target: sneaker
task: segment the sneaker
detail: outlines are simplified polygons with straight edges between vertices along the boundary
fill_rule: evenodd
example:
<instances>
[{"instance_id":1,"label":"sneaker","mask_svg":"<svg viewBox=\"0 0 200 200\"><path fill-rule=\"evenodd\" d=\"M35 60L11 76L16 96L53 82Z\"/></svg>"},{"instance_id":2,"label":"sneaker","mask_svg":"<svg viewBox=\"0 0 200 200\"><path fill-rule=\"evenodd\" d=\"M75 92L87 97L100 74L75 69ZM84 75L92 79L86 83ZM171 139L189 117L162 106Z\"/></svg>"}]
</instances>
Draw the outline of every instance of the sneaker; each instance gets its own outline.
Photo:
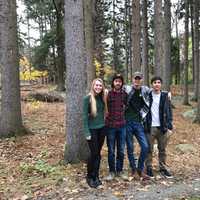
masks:
<instances>
[{"instance_id":1,"label":"sneaker","mask_svg":"<svg viewBox=\"0 0 200 200\"><path fill-rule=\"evenodd\" d=\"M137 172L139 176L142 180L143 181L150 180L150 177L146 174L140 170L137 170Z\"/></svg>"},{"instance_id":2,"label":"sneaker","mask_svg":"<svg viewBox=\"0 0 200 200\"><path fill-rule=\"evenodd\" d=\"M116 175L117 176L126 181L127 180L129 180L129 176L128 178L127 174L123 173L125 172L119 171L121 172L117 172Z\"/></svg>"},{"instance_id":3,"label":"sneaker","mask_svg":"<svg viewBox=\"0 0 200 200\"><path fill-rule=\"evenodd\" d=\"M173 178L172 174L166 169L160 169L160 174L166 178L170 178L168 179Z\"/></svg>"},{"instance_id":4,"label":"sneaker","mask_svg":"<svg viewBox=\"0 0 200 200\"><path fill-rule=\"evenodd\" d=\"M115 177L115 173L114 172L110 172L108 176L106 177L105 178L106 181L110 181L114 179Z\"/></svg>"},{"instance_id":5,"label":"sneaker","mask_svg":"<svg viewBox=\"0 0 200 200\"><path fill-rule=\"evenodd\" d=\"M152 178L154 177L153 171L151 167L147 167L147 171L146 172L149 177Z\"/></svg>"},{"instance_id":6,"label":"sneaker","mask_svg":"<svg viewBox=\"0 0 200 200\"><path fill-rule=\"evenodd\" d=\"M98 185L97 184L92 178L87 177L86 180L87 184L92 188L97 188Z\"/></svg>"}]
</instances>

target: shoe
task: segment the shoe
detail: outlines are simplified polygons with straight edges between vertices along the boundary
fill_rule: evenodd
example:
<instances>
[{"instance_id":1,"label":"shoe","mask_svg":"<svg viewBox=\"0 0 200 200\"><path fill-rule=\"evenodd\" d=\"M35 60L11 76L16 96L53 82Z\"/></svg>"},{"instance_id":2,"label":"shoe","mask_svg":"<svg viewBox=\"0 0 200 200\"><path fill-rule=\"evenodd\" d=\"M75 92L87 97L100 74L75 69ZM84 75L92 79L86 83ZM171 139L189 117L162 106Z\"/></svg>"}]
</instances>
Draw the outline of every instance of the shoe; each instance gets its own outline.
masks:
<instances>
[{"instance_id":1,"label":"shoe","mask_svg":"<svg viewBox=\"0 0 200 200\"><path fill-rule=\"evenodd\" d=\"M137 172L136 174L137 170L136 169L132 169L131 171L131 175L133 178L134 179L138 178L137 177Z\"/></svg>"},{"instance_id":2,"label":"shoe","mask_svg":"<svg viewBox=\"0 0 200 200\"><path fill-rule=\"evenodd\" d=\"M150 177L146 174L140 170L137 170L137 172L139 176L142 180L143 181L150 180Z\"/></svg>"},{"instance_id":3,"label":"shoe","mask_svg":"<svg viewBox=\"0 0 200 200\"><path fill-rule=\"evenodd\" d=\"M117 176L126 181L130 179L129 178L124 172L120 171L118 172L116 172L116 176Z\"/></svg>"},{"instance_id":4,"label":"shoe","mask_svg":"<svg viewBox=\"0 0 200 200\"><path fill-rule=\"evenodd\" d=\"M154 177L153 171L151 167L147 167L147 171L146 172L149 177L152 178Z\"/></svg>"},{"instance_id":5,"label":"shoe","mask_svg":"<svg viewBox=\"0 0 200 200\"><path fill-rule=\"evenodd\" d=\"M105 178L106 181L110 181L114 179L115 177L115 173L114 172L110 172L108 176L106 177Z\"/></svg>"},{"instance_id":6,"label":"shoe","mask_svg":"<svg viewBox=\"0 0 200 200\"><path fill-rule=\"evenodd\" d=\"M168 179L173 178L172 174L166 169L160 169L160 174L166 178L170 178Z\"/></svg>"},{"instance_id":7,"label":"shoe","mask_svg":"<svg viewBox=\"0 0 200 200\"><path fill-rule=\"evenodd\" d=\"M87 184L92 188L97 188L97 183L92 179L94 178L91 178L87 177L86 180Z\"/></svg>"},{"instance_id":8,"label":"shoe","mask_svg":"<svg viewBox=\"0 0 200 200\"><path fill-rule=\"evenodd\" d=\"M99 178L98 176L95 180L95 182L97 186L97 187L101 185L102 185L102 183L100 179Z\"/></svg>"}]
</instances>

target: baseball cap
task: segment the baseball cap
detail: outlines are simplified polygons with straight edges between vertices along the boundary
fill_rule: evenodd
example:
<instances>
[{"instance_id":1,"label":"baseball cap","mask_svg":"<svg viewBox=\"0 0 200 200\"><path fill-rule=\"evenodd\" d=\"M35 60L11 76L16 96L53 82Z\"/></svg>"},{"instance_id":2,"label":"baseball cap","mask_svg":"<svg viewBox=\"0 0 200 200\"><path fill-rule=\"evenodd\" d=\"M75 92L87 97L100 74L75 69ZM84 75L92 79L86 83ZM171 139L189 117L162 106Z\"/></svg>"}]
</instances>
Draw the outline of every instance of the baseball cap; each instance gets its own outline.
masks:
<instances>
[{"instance_id":1,"label":"baseball cap","mask_svg":"<svg viewBox=\"0 0 200 200\"><path fill-rule=\"evenodd\" d=\"M143 74L142 73L137 71L138 72L134 72L133 76L134 80L137 76L138 77L142 79L143 78Z\"/></svg>"}]
</instances>

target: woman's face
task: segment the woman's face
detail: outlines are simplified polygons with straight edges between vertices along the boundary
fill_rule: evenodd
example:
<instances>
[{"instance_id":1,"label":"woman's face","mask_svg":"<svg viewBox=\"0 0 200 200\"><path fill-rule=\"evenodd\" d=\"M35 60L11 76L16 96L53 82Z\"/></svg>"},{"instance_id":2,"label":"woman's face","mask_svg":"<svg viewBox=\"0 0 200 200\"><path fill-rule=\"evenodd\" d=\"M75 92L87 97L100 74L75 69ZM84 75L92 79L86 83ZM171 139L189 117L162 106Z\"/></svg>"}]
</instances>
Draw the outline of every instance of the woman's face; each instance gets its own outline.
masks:
<instances>
[{"instance_id":1,"label":"woman's face","mask_svg":"<svg viewBox=\"0 0 200 200\"><path fill-rule=\"evenodd\" d=\"M93 89L94 89L95 94L100 94L102 92L103 88L103 86L101 82L97 80L94 85Z\"/></svg>"}]
</instances>

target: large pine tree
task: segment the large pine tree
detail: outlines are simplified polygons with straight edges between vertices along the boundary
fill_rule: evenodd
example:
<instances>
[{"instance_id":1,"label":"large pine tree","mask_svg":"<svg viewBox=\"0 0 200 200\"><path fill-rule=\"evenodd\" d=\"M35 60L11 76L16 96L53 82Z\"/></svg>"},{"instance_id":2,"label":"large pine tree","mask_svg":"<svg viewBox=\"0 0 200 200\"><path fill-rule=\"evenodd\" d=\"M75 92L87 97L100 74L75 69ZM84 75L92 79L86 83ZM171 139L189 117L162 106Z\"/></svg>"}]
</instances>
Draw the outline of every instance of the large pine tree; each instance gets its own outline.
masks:
<instances>
[{"instance_id":1,"label":"large pine tree","mask_svg":"<svg viewBox=\"0 0 200 200\"><path fill-rule=\"evenodd\" d=\"M1 80L2 92L1 107L0 130L0 137L5 137L13 135L21 132L22 130L21 106L20 101L20 93L19 70L19 58L18 54L17 31L17 25L16 4L16 0L0 0L0 14L1 18L0 23L0 57L1 73L2 75Z\"/></svg>"},{"instance_id":2,"label":"large pine tree","mask_svg":"<svg viewBox=\"0 0 200 200\"><path fill-rule=\"evenodd\" d=\"M82 99L85 94L87 79L85 60L84 37L84 32L83 9L83 1L81 0L76 1L72 0L65 0L65 41L67 74L66 79L66 140L65 157L65 161L68 162L73 163L86 158L86 147L87 147L83 132L82 115Z\"/></svg>"}]
</instances>

